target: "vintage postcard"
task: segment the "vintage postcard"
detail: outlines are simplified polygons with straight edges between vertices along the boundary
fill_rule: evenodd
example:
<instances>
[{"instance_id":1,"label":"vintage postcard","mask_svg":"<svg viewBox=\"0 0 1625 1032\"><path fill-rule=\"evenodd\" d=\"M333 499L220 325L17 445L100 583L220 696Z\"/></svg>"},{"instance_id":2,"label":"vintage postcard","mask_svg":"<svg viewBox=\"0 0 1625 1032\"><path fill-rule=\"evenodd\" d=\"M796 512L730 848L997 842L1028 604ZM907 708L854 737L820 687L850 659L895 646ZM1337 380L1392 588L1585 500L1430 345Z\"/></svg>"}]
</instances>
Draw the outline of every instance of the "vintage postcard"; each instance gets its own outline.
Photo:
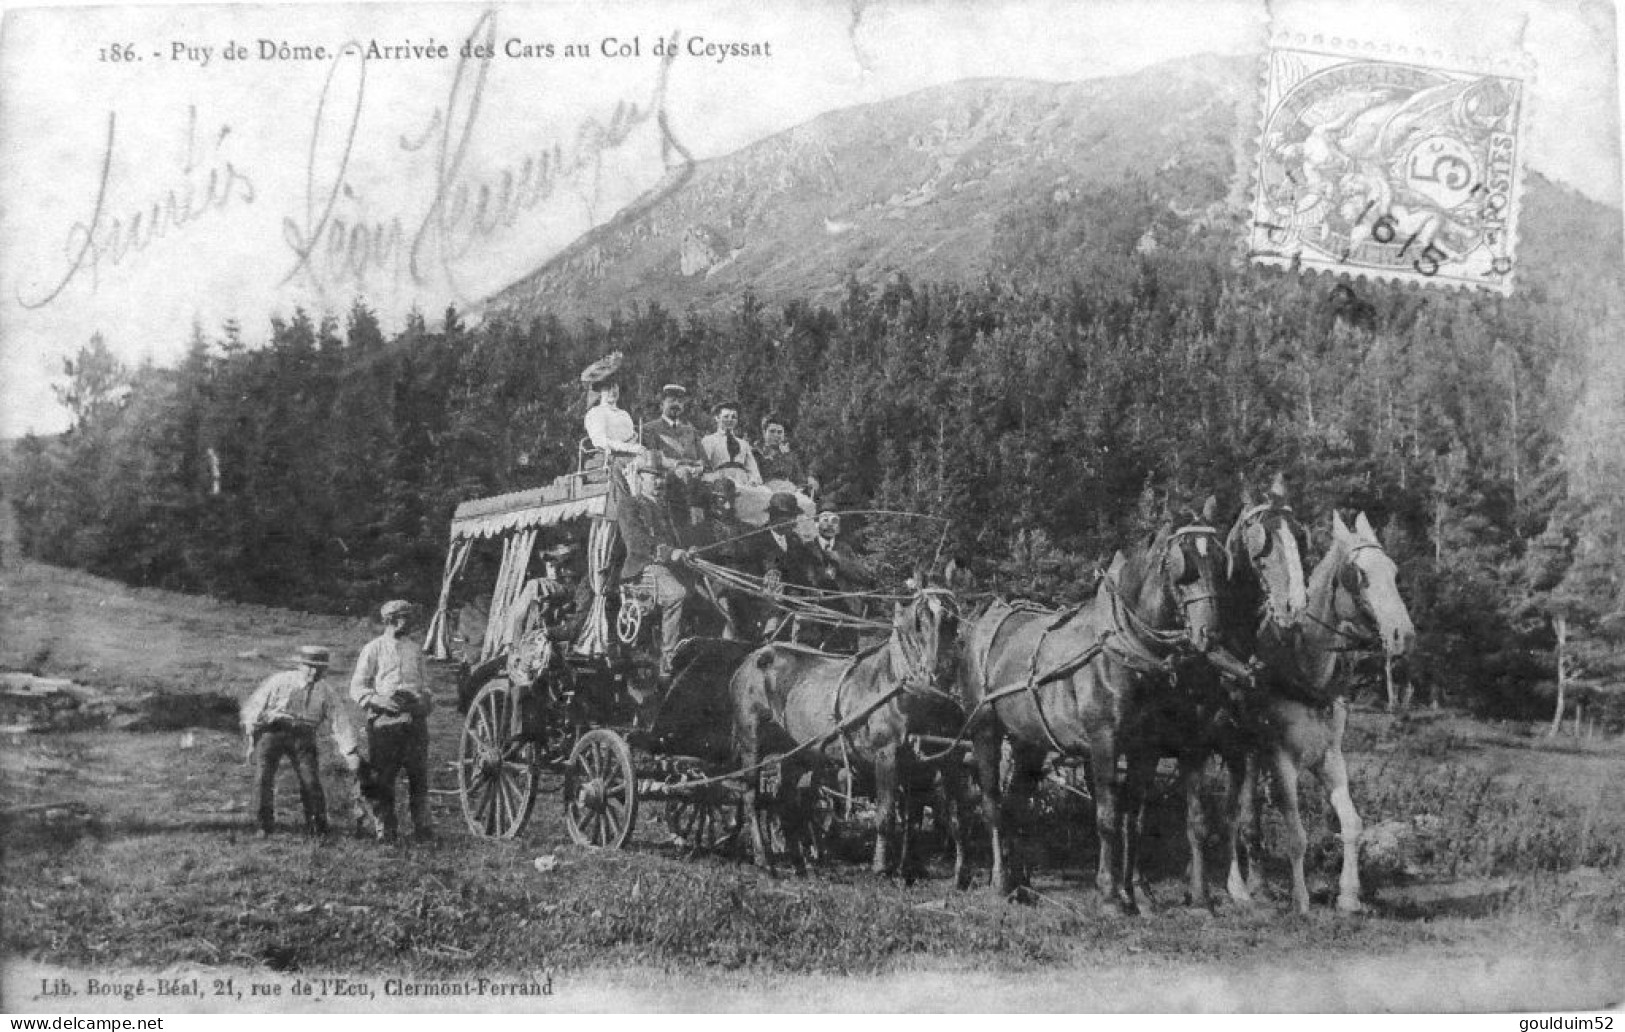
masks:
<instances>
[{"instance_id":1,"label":"vintage postcard","mask_svg":"<svg viewBox=\"0 0 1625 1032\"><path fill-rule=\"evenodd\" d=\"M1604 0L1421 3L1410 0L643 0L542 2L8 7L0 28L0 992L8 1013L77 1016L639 1011L1602 1012L1625 1000L1625 389L1618 11Z\"/></svg>"}]
</instances>

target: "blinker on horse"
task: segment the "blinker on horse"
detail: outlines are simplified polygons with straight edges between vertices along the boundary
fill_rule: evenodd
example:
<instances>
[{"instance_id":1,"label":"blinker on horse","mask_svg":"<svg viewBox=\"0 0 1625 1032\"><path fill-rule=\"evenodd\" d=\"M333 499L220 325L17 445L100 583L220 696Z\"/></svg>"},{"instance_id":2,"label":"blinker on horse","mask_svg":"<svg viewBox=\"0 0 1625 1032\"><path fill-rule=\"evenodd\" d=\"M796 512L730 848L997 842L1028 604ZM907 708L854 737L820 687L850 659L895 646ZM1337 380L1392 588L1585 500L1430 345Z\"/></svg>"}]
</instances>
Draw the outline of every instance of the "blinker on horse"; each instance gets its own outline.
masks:
<instances>
[{"instance_id":1,"label":"blinker on horse","mask_svg":"<svg viewBox=\"0 0 1625 1032\"><path fill-rule=\"evenodd\" d=\"M831 655L797 645L771 644L758 650L741 665L731 681L737 758L746 769L764 766L776 772L777 787L767 793L782 828L788 853L799 870L811 843L808 799L828 767L849 762L860 775L873 779L877 827L873 866L877 874L907 866L911 820L904 814L901 842L893 854L899 805L908 810L918 805L916 789L937 771L920 763L908 743L910 733L953 734L963 718L956 699L946 690L957 670L958 604L950 591L930 586L896 609L889 638L880 645L854 657ZM771 864L758 808L759 778L747 776L746 805L758 865ZM944 777L953 777L955 764L942 765Z\"/></svg>"},{"instance_id":2,"label":"blinker on horse","mask_svg":"<svg viewBox=\"0 0 1625 1032\"><path fill-rule=\"evenodd\" d=\"M1414 644L1415 630L1397 587L1397 568L1382 546L1364 513L1358 515L1352 532L1337 513L1332 514L1332 546L1310 575L1301 619L1285 623L1265 621L1257 639L1258 688L1245 721L1259 758L1269 760L1275 772L1287 831L1294 909L1307 913L1309 900L1303 865L1307 842L1299 810L1298 784L1303 770L1313 770L1327 789L1338 821L1344 851L1336 905L1343 910L1361 910L1358 852L1363 823L1353 804L1342 743L1347 724L1348 654L1365 649L1379 649L1392 659L1405 655ZM1255 863L1249 879L1242 876L1241 828L1251 825L1251 854L1256 856L1259 833L1253 787L1256 775L1249 760L1243 786L1233 782L1231 794L1229 893L1246 902L1261 883Z\"/></svg>"},{"instance_id":3,"label":"blinker on horse","mask_svg":"<svg viewBox=\"0 0 1625 1032\"><path fill-rule=\"evenodd\" d=\"M1169 661L1180 655L1207 651L1221 643L1218 558L1222 552L1217 533L1209 526L1215 503L1209 498L1200 524L1174 529L1169 525L1116 561L1089 603L1060 612L996 603L971 627L963 650L961 687L992 844L994 885L1003 893L1013 891L1021 879L1006 853L1010 841L1000 781L1001 743L1010 742L1013 772L1010 791L1019 797L1033 793L1049 755L1083 759L1091 772L1099 853L1096 882L1105 904L1134 913L1133 877L1140 847L1139 820L1161 749L1155 716L1173 690Z\"/></svg>"}]
</instances>

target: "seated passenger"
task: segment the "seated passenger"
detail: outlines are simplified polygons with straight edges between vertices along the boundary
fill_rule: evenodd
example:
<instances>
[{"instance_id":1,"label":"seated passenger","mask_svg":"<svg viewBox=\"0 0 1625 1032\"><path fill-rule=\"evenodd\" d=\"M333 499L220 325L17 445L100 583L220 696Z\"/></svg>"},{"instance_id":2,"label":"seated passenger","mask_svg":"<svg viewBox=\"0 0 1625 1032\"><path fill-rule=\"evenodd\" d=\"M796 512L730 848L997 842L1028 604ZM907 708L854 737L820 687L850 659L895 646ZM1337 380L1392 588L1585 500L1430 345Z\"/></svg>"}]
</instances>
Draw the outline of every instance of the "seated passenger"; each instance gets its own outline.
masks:
<instances>
[{"instance_id":1,"label":"seated passenger","mask_svg":"<svg viewBox=\"0 0 1625 1032\"><path fill-rule=\"evenodd\" d=\"M830 609L856 617L865 616L862 600L851 596L875 588L878 583L874 575L839 537L842 519L828 499L820 503L816 535L809 547L815 562L814 587L833 596L822 598L819 603ZM854 628L826 625L810 627L806 641L818 648L840 651L851 651L857 649L858 637Z\"/></svg>"},{"instance_id":2,"label":"seated passenger","mask_svg":"<svg viewBox=\"0 0 1625 1032\"><path fill-rule=\"evenodd\" d=\"M744 570L762 578L766 589L775 595L811 585L815 576L814 561L808 547L795 531L795 523L802 516L795 496L787 492L777 492L771 496L767 508L767 525L740 540L740 557ZM767 620L763 633L770 637L777 628L778 620Z\"/></svg>"},{"instance_id":3,"label":"seated passenger","mask_svg":"<svg viewBox=\"0 0 1625 1032\"><path fill-rule=\"evenodd\" d=\"M850 547L840 540L841 515L827 499L820 503L816 524L817 534L810 545L818 567L817 585L832 590L846 592L874 587L876 583L874 575L857 557Z\"/></svg>"},{"instance_id":4,"label":"seated passenger","mask_svg":"<svg viewBox=\"0 0 1625 1032\"><path fill-rule=\"evenodd\" d=\"M590 401L596 393L596 403L588 410L583 419L584 429L596 454L589 469L604 465L606 460L621 464L647 450L638 440L637 430L631 415L618 405L621 392L620 373L622 353L614 352L590 366L581 375L581 381L588 386Z\"/></svg>"},{"instance_id":5,"label":"seated passenger","mask_svg":"<svg viewBox=\"0 0 1625 1032\"><path fill-rule=\"evenodd\" d=\"M707 468L712 471L720 472L747 485L759 485L763 483L755 456L749 442L738 436L739 412L737 403L723 402L713 409L718 429L702 439L701 443Z\"/></svg>"},{"instance_id":6,"label":"seated passenger","mask_svg":"<svg viewBox=\"0 0 1625 1032\"><path fill-rule=\"evenodd\" d=\"M668 477L668 503L675 513L686 515L685 522L692 523L703 519L704 499L693 486L705 470L706 465L698 432L684 417L688 392L682 385L673 383L662 387L660 403L661 416L643 426L641 442L646 449L660 453L670 473Z\"/></svg>"},{"instance_id":7,"label":"seated passenger","mask_svg":"<svg viewBox=\"0 0 1625 1032\"><path fill-rule=\"evenodd\" d=\"M808 495L816 497L820 485L816 477L808 473L798 454L793 451L788 443L786 422L778 416L768 416L762 423L763 433L762 444L756 453L757 466L763 483L781 481L798 490L804 490Z\"/></svg>"},{"instance_id":8,"label":"seated passenger","mask_svg":"<svg viewBox=\"0 0 1625 1032\"><path fill-rule=\"evenodd\" d=\"M592 602L590 585L580 578L571 561L575 553L573 546L561 543L543 552L544 572L524 585L509 611L509 648L506 659L506 673L516 692L515 718L522 724L531 687L544 672L560 661L561 653L578 635Z\"/></svg>"},{"instance_id":9,"label":"seated passenger","mask_svg":"<svg viewBox=\"0 0 1625 1032\"><path fill-rule=\"evenodd\" d=\"M571 642L578 634L591 601L591 586L582 578L573 561L576 551L572 545L560 543L543 552L544 575L532 579L523 586L510 611L510 641L517 643L526 634L542 630L554 642Z\"/></svg>"},{"instance_id":10,"label":"seated passenger","mask_svg":"<svg viewBox=\"0 0 1625 1032\"><path fill-rule=\"evenodd\" d=\"M689 554L735 570L742 569L742 549L744 541L752 529L734 516L734 505L737 490L732 480L720 477L709 484L709 502L705 519L693 528L690 537ZM723 637L728 639L753 638L756 630L750 624L751 598L738 590L702 577L698 584L724 617Z\"/></svg>"},{"instance_id":11,"label":"seated passenger","mask_svg":"<svg viewBox=\"0 0 1625 1032\"><path fill-rule=\"evenodd\" d=\"M616 521L627 553L621 569L622 585L638 587L651 599L659 618L660 676L670 677L672 657L683 633L691 575L680 565L685 553L677 544L682 540L666 502L666 468L658 452L648 452L632 463L631 471L635 474L634 494L616 507Z\"/></svg>"}]
</instances>

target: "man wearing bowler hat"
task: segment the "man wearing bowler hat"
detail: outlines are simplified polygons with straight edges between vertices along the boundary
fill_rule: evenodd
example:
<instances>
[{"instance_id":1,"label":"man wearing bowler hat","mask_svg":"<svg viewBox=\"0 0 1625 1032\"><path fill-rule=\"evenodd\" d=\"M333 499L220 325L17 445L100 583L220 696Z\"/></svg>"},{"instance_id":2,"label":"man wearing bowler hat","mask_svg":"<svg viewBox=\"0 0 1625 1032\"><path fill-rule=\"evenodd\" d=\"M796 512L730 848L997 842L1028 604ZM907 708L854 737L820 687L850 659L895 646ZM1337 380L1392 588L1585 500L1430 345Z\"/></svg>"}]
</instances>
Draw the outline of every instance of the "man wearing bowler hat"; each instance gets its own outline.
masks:
<instances>
[{"instance_id":1,"label":"man wearing bowler hat","mask_svg":"<svg viewBox=\"0 0 1625 1032\"><path fill-rule=\"evenodd\" d=\"M299 783L300 798L307 830L318 835L328 833L327 804L320 779L317 738L322 723L327 723L339 752L353 775L362 763L347 711L323 679L331 661L328 648L306 645L292 659L299 667L272 675L259 686L242 708L241 719L248 745L248 758L254 765L259 836L265 837L274 831L274 790L277 771L283 756L289 757Z\"/></svg>"},{"instance_id":2,"label":"man wearing bowler hat","mask_svg":"<svg viewBox=\"0 0 1625 1032\"><path fill-rule=\"evenodd\" d=\"M808 548L797 534L795 526L802 514L795 496L787 492L776 492L770 498L767 507L767 525L754 531L741 540L739 548L745 569L763 578L763 586L769 593L796 592L813 583L813 558ZM778 628L779 620L762 614L765 624L762 632L771 637Z\"/></svg>"},{"instance_id":3,"label":"man wearing bowler hat","mask_svg":"<svg viewBox=\"0 0 1625 1032\"><path fill-rule=\"evenodd\" d=\"M380 840L393 840L397 833L394 788L398 774L405 771L414 835L420 841L433 838L428 806L428 715L433 703L424 655L409 635L416 607L404 600L393 600L380 607L385 631L362 648L351 681L351 696L366 715L369 753L376 780L370 803L373 808Z\"/></svg>"}]
</instances>

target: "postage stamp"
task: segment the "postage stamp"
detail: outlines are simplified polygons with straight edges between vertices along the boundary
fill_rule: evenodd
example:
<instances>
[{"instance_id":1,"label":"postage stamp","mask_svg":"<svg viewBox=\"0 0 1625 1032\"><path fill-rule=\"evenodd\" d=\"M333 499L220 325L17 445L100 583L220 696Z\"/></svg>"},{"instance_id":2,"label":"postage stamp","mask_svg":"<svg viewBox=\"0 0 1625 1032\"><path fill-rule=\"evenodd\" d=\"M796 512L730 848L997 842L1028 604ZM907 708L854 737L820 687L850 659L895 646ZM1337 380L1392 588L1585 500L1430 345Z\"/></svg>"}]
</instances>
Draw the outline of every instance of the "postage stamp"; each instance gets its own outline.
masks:
<instances>
[{"instance_id":1,"label":"postage stamp","mask_svg":"<svg viewBox=\"0 0 1625 1032\"><path fill-rule=\"evenodd\" d=\"M1515 277L1517 226L1528 83L1527 78L1396 58L1393 51L1339 52L1322 48L1279 45L1270 50L1251 202L1248 256L1261 264L1313 268L1390 280L1510 291Z\"/></svg>"}]
</instances>

